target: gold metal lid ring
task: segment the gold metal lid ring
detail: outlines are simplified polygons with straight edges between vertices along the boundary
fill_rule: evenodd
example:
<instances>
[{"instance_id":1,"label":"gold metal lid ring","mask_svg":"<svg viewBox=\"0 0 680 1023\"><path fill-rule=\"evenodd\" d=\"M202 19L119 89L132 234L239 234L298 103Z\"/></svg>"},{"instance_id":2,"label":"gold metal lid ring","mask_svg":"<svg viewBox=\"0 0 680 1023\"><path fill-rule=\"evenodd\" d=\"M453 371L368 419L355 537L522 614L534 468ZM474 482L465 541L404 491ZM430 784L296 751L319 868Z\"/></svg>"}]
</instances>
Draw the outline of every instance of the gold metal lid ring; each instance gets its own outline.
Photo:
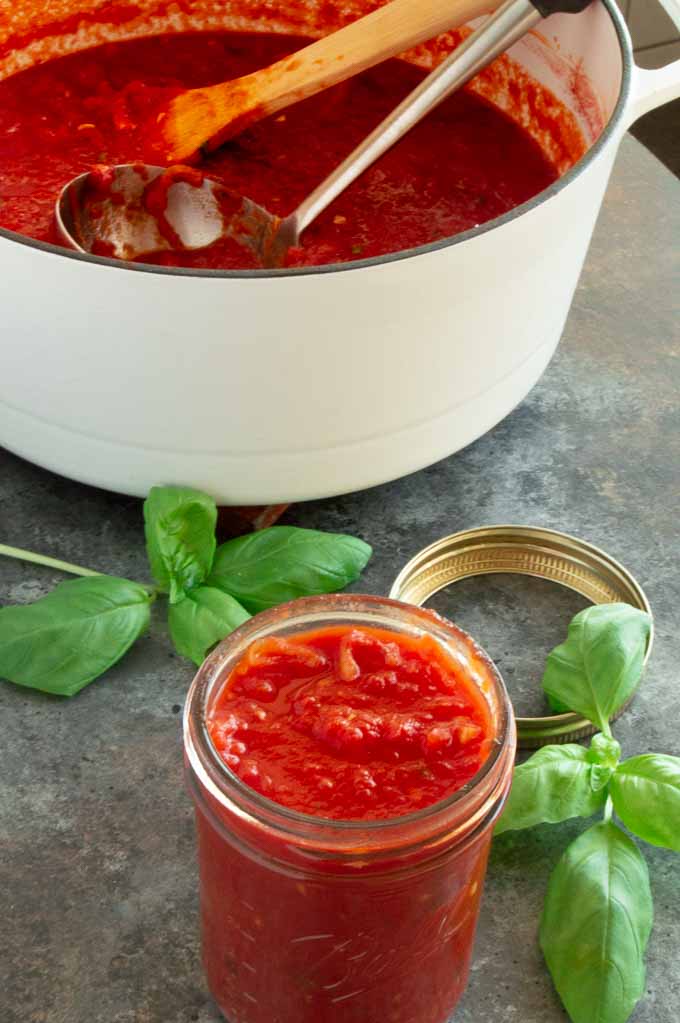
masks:
<instances>
[{"instance_id":1,"label":"gold metal lid ring","mask_svg":"<svg viewBox=\"0 0 680 1023\"><path fill-rule=\"evenodd\" d=\"M437 592L462 579L488 574L522 574L549 580L575 591L596 604L615 602L627 603L652 615L649 602L642 588L630 572L605 552L586 542L561 532L543 528L515 525L497 525L462 531L443 538L422 550L407 563L394 581L389 597L421 606ZM516 718L520 748L532 749L551 743L563 743L591 735L597 730L591 722L574 712L545 716ZM653 625L645 657L645 665L653 644Z\"/></svg>"}]
</instances>

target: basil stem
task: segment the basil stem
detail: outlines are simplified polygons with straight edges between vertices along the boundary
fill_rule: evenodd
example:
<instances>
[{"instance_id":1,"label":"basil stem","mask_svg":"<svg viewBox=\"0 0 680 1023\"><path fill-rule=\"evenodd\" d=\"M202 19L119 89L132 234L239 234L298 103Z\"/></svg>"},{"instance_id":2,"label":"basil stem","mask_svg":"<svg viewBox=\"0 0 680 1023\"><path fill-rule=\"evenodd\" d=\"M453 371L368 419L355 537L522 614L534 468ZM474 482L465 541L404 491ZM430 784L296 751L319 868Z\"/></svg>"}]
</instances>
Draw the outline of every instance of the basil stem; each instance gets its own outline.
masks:
<instances>
[{"instance_id":1,"label":"basil stem","mask_svg":"<svg viewBox=\"0 0 680 1023\"><path fill-rule=\"evenodd\" d=\"M71 574L84 577L98 576L102 574L96 571L69 563L55 558L11 546L0 544L0 554L9 557L26 562L53 568Z\"/></svg>"}]
</instances>

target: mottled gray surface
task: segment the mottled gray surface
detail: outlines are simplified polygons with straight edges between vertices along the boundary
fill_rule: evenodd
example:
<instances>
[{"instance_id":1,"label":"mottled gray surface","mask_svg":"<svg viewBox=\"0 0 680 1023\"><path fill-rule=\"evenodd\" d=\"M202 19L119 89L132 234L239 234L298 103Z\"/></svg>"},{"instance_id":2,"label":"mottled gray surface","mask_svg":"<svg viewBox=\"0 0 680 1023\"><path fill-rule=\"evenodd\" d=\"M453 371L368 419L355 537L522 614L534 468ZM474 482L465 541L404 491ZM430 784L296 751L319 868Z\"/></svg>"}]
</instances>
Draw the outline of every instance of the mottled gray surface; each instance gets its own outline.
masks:
<instances>
[{"instance_id":1,"label":"mottled gray surface","mask_svg":"<svg viewBox=\"0 0 680 1023\"><path fill-rule=\"evenodd\" d=\"M562 528L604 547L636 571L651 599L657 623L657 643L641 693L615 730L627 756L650 748L680 754L679 605L680 599L680 328L678 323L680 186L638 143L626 139L558 356L528 399L496 429L460 454L399 482L343 498L300 505L286 516L290 523L359 533L374 545L377 552L358 589L385 593L398 569L416 549L448 532L485 523L525 522ZM193 673L190 665L175 656L158 617L151 631L117 668L69 702L2 685L1 833L2 953L0 964L0 1020L4 1023L216 1023L218 1017L204 986L197 949L197 902L191 810L182 786L178 713ZM541 896L559 851L580 828L578 824L502 838L492 855L471 983L455 1023L565 1023L544 968L535 941ZM140 502L67 482L7 454L0 457L0 536L2 540L133 578L146 578ZM533 691L546 651L558 640L580 601L541 583L501 578L470 582L437 599L436 605L472 629L501 665L522 711L542 705ZM657 914L649 959L648 996L635 1015L635 1023L674 1023L680 1003L680 862L669 853L648 849ZM61 577L54 572L4 560L0 564L0 600L19 603L47 592Z\"/></svg>"}]
</instances>

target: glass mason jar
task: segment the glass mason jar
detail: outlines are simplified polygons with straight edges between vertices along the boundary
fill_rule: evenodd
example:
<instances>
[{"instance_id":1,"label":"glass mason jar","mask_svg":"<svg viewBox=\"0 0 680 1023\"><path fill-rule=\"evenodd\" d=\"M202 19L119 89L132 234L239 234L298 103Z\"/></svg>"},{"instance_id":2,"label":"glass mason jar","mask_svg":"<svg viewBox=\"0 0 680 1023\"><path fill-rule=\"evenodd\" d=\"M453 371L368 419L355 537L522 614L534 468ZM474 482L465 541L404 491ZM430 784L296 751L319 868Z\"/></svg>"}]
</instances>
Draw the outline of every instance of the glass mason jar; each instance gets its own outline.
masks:
<instances>
[{"instance_id":1,"label":"glass mason jar","mask_svg":"<svg viewBox=\"0 0 680 1023\"><path fill-rule=\"evenodd\" d=\"M351 594L304 598L257 615L220 644L202 665L189 692L183 721L188 782L195 803L200 874L203 960L210 990L229 1023L445 1023L466 985L492 830L509 790L515 753L515 722L503 682L495 666L467 634L433 612L383 598ZM254 640L341 624L375 627L409 635L431 634L467 671L488 700L494 731L488 758L474 778L451 796L425 809L387 821L342 821L317 818L282 807L245 785L218 756L206 728L207 717L231 671Z\"/></svg>"}]
</instances>

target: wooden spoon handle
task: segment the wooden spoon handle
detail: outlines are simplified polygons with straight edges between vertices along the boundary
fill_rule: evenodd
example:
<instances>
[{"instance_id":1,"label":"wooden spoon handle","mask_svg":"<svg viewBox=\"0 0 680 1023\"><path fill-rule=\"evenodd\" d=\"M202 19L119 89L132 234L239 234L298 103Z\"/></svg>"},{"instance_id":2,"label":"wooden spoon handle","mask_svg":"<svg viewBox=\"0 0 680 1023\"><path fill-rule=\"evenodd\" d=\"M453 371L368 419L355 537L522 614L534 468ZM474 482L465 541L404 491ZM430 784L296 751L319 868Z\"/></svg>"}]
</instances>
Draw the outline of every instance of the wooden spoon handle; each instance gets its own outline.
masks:
<instances>
[{"instance_id":1,"label":"wooden spoon handle","mask_svg":"<svg viewBox=\"0 0 680 1023\"><path fill-rule=\"evenodd\" d=\"M263 70L240 80L243 85L250 79L255 87L252 96L262 117L273 113L299 100L312 95L448 30L455 28L498 7L500 0L393 0L368 15L317 41Z\"/></svg>"},{"instance_id":2,"label":"wooden spoon handle","mask_svg":"<svg viewBox=\"0 0 680 1023\"><path fill-rule=\"evenodd\" d=\"M329 87L433 37L497 8L501 0L392 0L368 15L317 41L268 67L231 81L180 93L157 118L150 132L149 162L179 163L192 158L203 145L213 148L254 122Z\"/></svg>"}]
</instances>

